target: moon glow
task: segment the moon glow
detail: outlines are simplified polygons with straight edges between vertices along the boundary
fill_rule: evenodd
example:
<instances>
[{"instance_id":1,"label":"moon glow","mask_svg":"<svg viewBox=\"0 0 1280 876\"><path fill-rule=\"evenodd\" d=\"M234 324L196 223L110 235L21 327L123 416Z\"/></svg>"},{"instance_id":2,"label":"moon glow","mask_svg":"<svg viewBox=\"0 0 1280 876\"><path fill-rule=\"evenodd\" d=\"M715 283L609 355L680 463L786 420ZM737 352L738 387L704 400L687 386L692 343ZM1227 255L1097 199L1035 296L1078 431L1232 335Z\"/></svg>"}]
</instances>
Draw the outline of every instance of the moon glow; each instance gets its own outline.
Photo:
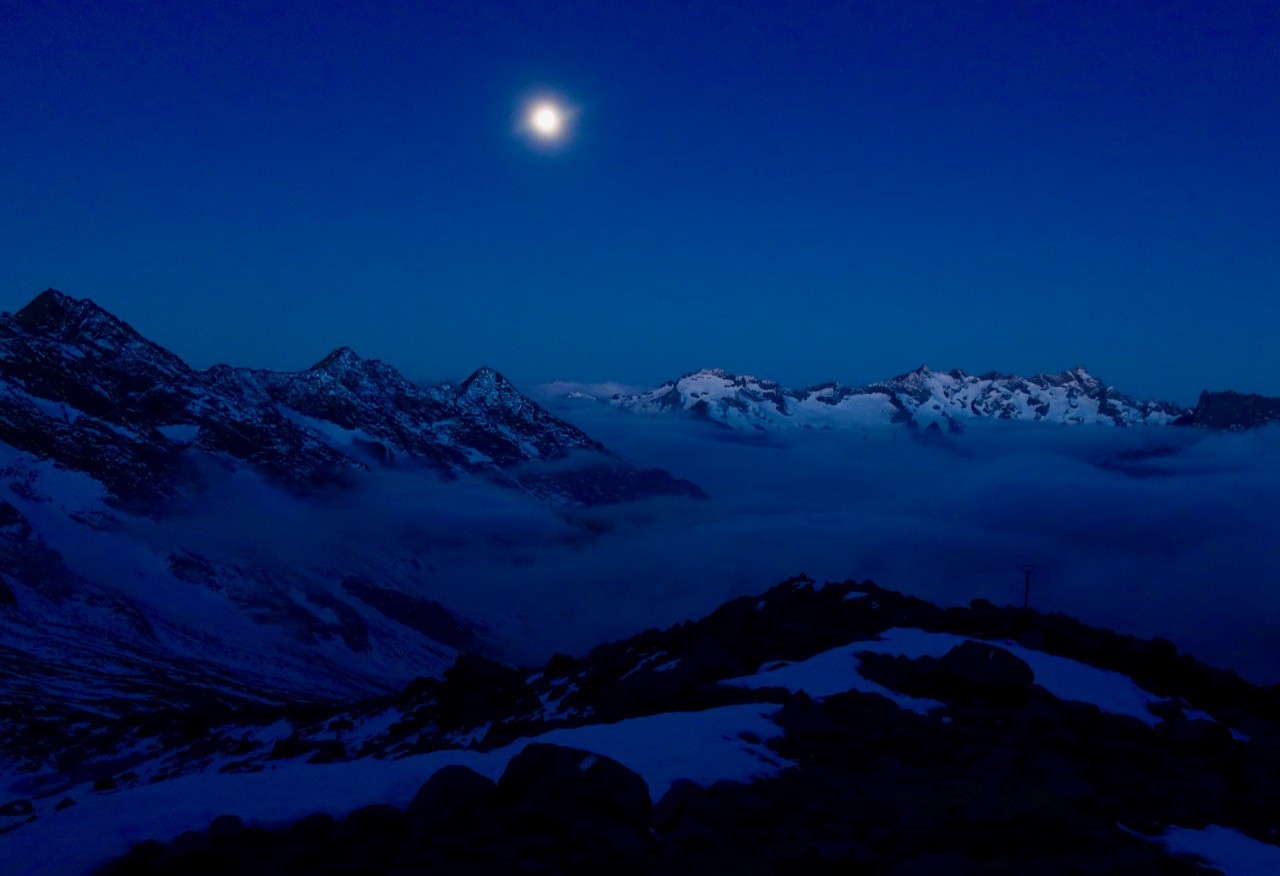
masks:
<instances>
[{"instance_id":1,"label":"moon glow","mask_svg":"<svg viewBox=\"0 0 1280 876\"><path fill-rule=\"evenodd\" d=\"M546 139L553 139L559 136L563 129L564 124L563 113L556 105L544 102L534 106L530 113L530 124L533 131L538 135Z\"/></svg>"}]
</instances>

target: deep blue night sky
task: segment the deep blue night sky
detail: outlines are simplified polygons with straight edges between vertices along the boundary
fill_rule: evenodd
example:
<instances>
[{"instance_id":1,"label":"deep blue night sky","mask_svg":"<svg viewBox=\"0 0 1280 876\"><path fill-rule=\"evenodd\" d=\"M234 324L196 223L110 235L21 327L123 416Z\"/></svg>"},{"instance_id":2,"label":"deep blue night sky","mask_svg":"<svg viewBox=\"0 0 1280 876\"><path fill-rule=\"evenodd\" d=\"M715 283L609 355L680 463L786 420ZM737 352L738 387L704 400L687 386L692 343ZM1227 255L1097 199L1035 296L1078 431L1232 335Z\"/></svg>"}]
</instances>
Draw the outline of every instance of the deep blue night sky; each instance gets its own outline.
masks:
<instances>
[{"instance_id":1,"label":"deep blue night sky","mask_svg":"<svg viewBox=\"0 0 1280 876\"><path fill-rule=\"evenodd\" d=\"M1280 394L1280 4L1260 3L482 3L374 4L97 2L82 5L3 0L0 12L0 308L13 310L48 285L96 300L193 362L301 368L343 343L423 379L457 378L485 362L523 383L562 379L654 383L704 365L796 382L875 380L916 367L1055 372L1080 363L1125 391L1191 402L1203 386ZM553 151L531 149L512 129L523 100L543 88L561 93L580 109L572 143Z\"/></svg>"}]
</instances>

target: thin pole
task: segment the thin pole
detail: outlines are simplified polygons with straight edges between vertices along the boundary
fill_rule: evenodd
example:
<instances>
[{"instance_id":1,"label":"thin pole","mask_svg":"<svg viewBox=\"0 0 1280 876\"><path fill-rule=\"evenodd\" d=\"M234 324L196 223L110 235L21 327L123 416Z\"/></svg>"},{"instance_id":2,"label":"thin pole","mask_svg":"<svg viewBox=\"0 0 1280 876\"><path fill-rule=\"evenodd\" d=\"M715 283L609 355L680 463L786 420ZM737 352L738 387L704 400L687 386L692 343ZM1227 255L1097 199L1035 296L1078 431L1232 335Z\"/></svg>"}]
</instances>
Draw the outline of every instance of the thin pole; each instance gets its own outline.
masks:
<instances>
[{"instance_id":1,"label":"thin pole","mask_svg":"<svg viewBox=\"0 0 1280 876\"><path fill-rule=\"evenodd\" d=\"M1024 609L1029 608L1029 596L1031 579L1031 575L1033 570L1033 566L1028 564L1029 565L1024 565L1025 581L1024 586Z\"/></svg>"}]
</instances>

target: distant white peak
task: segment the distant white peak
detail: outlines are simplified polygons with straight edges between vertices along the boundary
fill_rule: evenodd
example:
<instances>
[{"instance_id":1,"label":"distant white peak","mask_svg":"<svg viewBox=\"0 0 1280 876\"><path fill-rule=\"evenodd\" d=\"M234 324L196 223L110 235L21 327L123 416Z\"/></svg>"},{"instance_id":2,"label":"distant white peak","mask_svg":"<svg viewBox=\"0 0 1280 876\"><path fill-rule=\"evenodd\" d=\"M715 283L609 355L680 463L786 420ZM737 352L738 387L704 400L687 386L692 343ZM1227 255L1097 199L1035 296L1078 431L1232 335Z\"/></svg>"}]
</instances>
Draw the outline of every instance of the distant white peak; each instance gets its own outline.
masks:
<instances>
[{"instance_id":1,"label":"distant white peak","mask_svg":"<svg viewBox=\"0 0 1280 876\"><path fill-rule=\"evenodd\" d=\"M917 368L904 374L899 375L884 383L897 384L918 384L937 381L939 379L951 379L962 380L966 378L965 372L956 369L946 372L937 372L926 365L922 365Z\"/></svg>"},{"instance_id":2,"label":"distant white peak","mask_svg":"<svg viewBox=\"0 0 1280 876\"><path fill-rule=\"evenodd\" d=\"M707 369L702 369L686 374L679 378L676 383L704 379L714 379L732 382L745 379L749 380L753 378L736 375L730 373L722 369L716 368L711 368Z\"/></svg>"},{"instance_id":3,"label":"distant white peak","mask_svg":"<svg viewBox=\"0 0 1280 876\"><path fill-rule=\"evenodd\" d=\"M700 383L720 383L735 387L757 387L767 389L781 389L780 385L775 381L764 379L751 375L742 375L734 374L723 369L714 368L700 370L685 375L675 381L673 385L681 386Z\"/></svg>"}]
</instances>

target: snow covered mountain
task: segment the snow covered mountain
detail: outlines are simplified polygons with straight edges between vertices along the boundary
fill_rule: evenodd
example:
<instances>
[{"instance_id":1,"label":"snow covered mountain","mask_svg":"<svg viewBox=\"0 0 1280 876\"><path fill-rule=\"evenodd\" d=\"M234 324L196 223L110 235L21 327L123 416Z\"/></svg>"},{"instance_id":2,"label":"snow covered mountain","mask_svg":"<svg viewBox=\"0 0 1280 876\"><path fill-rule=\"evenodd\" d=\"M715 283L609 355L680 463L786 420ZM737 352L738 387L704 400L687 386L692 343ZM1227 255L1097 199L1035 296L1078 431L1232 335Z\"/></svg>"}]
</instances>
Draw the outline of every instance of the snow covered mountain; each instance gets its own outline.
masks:
<instances>
[{"instance_id":1,"label":"snow covered mountain","mask_svg":"<svg viewBox=\"0 0 1280 876\"><path fill-rule=\"evenodd\" d=\"M200 372L94 304L49 289L15 314L0 314L0 700L15 709L36 709L64 721L79 713L127 714L161 704L255 704L322 700L388 690L416 676L439 674L461 650L485 650L485 626L463 618L434 596L430 551L460 536L441 530L470 501L565 514L576 508L662 496L701 496L699 488L659 470L632 467L576 428L548 414L494 370L483 367L459 386L418 387L389 366L340 348L306 371L276 372L218 366Z\"/></svg>"},{"instance_id":2,"label":"snow covered mountain","mask_svg":"<svg viewBox=\"0 0 1280 876\"><path fill-rule=\"evenodd\" d=\"M1112 389L1080 367L1057 375L1038 375L1026 378L996 374L970 375L958 370L939 372L924 367L889 380L858 387L830 383L794 390L773 381L735 375L716 369L697 371L637 395L615 395L605 401L622 409L639 413L681 413L742 430L807 429L836 429L898 423L925 428L935 425L950 432L961 431L965 422L976 418L1102 425L1169 424L1187 411L1172 403L1137 401Z\"/></svg>"},{"instance_id":3,"label":"snow covered mountain","mask_svg":"<svg viewBox=\"0 0 1280 876\"><path fill-rule=\"evenodd\" d=\"M697 495L694 485L628 467L578 429L548 414L492 369L481 368L459 386L418 387L390 366L341 347L304 372L276 372L219 366L199 372L96 305L49 289L14 315L0 315L0 441L102 481L117 506L130 510L155 510L199 483L192 457L200 454L232 468L246 464L277 482L298 489L343 482L357 472L379 466L427 467L445 477L479 473L561 503L591 504L659 494ZM527 481L516 468L522 463L570 460L575 470L587 468L608 487L579 493L580 475L559 479L542 472Z\"/></svg>"}]
</instances>

